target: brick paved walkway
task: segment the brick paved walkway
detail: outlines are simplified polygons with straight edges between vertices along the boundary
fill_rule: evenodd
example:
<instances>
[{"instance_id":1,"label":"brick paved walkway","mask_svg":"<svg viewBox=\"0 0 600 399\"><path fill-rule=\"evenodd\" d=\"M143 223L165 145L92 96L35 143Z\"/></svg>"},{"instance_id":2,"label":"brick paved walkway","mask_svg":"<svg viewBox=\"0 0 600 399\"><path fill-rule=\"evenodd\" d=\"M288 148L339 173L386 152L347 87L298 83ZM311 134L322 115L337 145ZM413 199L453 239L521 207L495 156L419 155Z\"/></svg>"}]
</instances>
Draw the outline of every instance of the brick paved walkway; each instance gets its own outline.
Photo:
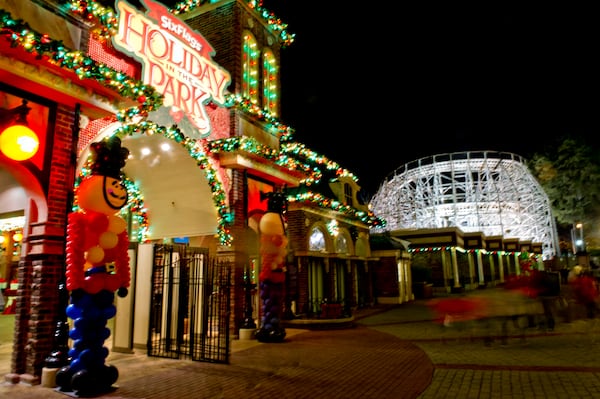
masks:
<instances>
[{"instance_id":1,"label":"brick paved walkway","mask_svg":"<svg viewBox=\"0 0 600 399\"><path fill-rule=\"evenodd\" d=\"M232 353L229 365L151 358L142 353L132 354L111 353L107 362L116 366L120 373L117 390L97 398L143 399L232 398L319 398L479 399L514 398L587 399L600 398L600 319L586 320L574 309L574 317L558 317L555 329L551 332L540 326L517 329L512 326L506 339L484 340L483 335L499 331L498 326L478 324L445 328L434 322L425 301L414 302L356 314L356 327L337 330L306 330L294 328L287 329L286 342L266 344L253 340L236 340L232 342ZM43 386L0 385L0 398L22 399L44 399L65 398L65 394Z\"/></svg>"},{"instance_id":2,"label":"brick paved walkway","mask_svg":"<svg viewBox=\"0 0 600 399\"><path fill-rule=\"evenodd\" d=\"M107 362L116 366L120 373L116 391L97 397L106 398L166 399L173 398L344 398L414 398L430 385L434 369L432 363L424 352L412 343L365 327L358 326L354 328L329 331L314 331L302 330L288 337L281 343L253 345L249 348L234 352L228 365L150 358L144 355L110 355L115 359ZM6 394L12 399L65 397L64 393L42 387L5 386L0 388L0 394Z\"/></svg>"}]
</instances>

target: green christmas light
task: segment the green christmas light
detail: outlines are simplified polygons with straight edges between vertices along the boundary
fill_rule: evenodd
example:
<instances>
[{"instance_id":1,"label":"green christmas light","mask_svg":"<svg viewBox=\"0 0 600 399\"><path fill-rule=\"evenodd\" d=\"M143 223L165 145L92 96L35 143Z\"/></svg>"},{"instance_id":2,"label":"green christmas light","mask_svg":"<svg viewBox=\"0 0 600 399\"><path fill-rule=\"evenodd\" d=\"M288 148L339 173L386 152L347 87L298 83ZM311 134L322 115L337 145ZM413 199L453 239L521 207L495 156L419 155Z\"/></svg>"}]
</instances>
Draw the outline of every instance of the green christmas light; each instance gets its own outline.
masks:
<instances>
[{"instance_id":1,"label":"green christmas light","mask_svg":"<svg viewBox=\"0 0 600 399\"><path fill-rule=\"evenodd\" d=\"M114 133L119 135L136 134L160 134L184 146L205 172L211 188L214 201L219 213L219 234L222 245L231 245L231 238L227 226L232 216L226 205L226 196L220 182L207 157L208 153L241 150L272 161L288 170L300 170L308 176L302 183L307 188L319 182L323 175L323 169L335 171L336 176L346 176L358 181L354 175L334 162L298 143L291 142L294 130L280 122L273 114L253 103L250 99L234 94L227 94L226 107L235 107L265 123L266 130L277 136L282 144L278 151L258 143L252 138L233 138L208 142L188 139L176 126L169 128L161 127L143 119L152 111L162 107L163 96L156 92L154 88L93 60L81 52L68 50L62 42L50 39L48 35L36 33L22 20L15 20L5 10L0 10L0 30L9 38L12 47L20 47L41 59L45 58L51 63L73 72L81 79L90 79L137 102L138 106L119 111L115 118L124 125ZM94 31L97 37L107 39L116 33L117 20L112 9L102 6L94 1L72 0L70 4L70 10L91 22L97 22L101 29ZM358 211L315 193L308 192L290 200L308 202L346 214L373 226L382 226L386 223L369 212ZM279 31L284 44L290 44L294 38L285 31L287 26L262 7L261 1L249 1L248 5L258 11L274 31ZM177 14L189 11L208 1L185 1L177 4L172 11ZM141 220L140 226L144 226L147 221ZM135 200L143 203L141 196ZM138 206L137 210L142 211L143 206Z\"/></svg>"}]
</instances>

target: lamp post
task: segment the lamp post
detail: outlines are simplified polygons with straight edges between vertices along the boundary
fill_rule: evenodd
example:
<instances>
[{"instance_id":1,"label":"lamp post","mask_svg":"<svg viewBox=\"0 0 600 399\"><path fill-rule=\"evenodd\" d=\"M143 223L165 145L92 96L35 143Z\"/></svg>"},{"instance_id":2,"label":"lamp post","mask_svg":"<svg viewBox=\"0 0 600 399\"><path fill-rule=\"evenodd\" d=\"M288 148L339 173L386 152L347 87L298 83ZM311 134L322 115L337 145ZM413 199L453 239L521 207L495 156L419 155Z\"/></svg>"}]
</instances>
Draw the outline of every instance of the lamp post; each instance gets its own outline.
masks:
<instances>
[{"instance_id":1,"label":"lamp post","mask_svg":"<svg viewBox=\"0 0 600 399\"><path fill-rule=\"evenodd\" d=\"M573 251L575 254L584 253L586 250L583 231L583 223L577 222L574 226L571 231L571 235L573 244Z\"/></svg>"},{"instance_id":2,"label":"lamp post","mask_svg":"<svg viewBox=\"0 0 600 399\"><path fill-rule=\"evenodd\" d=\"M589 267L589 255L586 248L583 229L583 222L577 222L572 228L571 232L573 243L573 250L575 254L577 264L585 268Z\"/></svg>"}]
</instances>

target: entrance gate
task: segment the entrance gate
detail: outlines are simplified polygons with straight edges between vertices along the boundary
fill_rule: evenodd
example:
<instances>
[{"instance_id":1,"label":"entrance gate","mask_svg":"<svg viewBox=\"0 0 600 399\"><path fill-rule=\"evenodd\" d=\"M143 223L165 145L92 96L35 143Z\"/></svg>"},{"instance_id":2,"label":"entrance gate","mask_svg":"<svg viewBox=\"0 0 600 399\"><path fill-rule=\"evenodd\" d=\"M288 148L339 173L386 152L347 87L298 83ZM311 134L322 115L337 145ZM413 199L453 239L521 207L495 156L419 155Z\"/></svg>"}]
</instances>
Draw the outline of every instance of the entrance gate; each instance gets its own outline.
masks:
<instances>
[{"instance_id":1,"label":"entrance gate","mask_svg":"<svg viewBox=\"0 0 600 399\"><path fill-rule=\"evenodd\" d=\"M148 356L222 363L229 363L229 338L230 278L231 270L228 263L218 263L208 257L208 248L193 248L183 245L154 245L154 262L152 274L152 294L148 341Z\"/></svg>"}]
</instances>

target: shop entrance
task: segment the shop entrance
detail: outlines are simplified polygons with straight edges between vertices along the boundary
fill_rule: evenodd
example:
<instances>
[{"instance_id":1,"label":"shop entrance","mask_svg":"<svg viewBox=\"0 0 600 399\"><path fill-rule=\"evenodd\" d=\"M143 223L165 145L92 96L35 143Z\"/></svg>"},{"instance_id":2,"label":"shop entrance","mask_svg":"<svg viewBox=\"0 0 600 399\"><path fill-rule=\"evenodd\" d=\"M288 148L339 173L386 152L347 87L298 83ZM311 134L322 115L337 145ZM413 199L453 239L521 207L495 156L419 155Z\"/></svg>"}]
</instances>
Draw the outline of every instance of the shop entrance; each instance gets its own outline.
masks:
<instances>
[{"instance_id":1,"label":"shop entrance","mask_svg":"<svg viewBox=\"0 0 600 399\"><path fill-rule=\"evenodd\" d=\"M154 245L154 263L152 273L152 294L148 341L148 356L222 363L229 363L229 332L230 284L231 268L227 262L217 262L209 257L208 248L194 248L183 245Z\"/></svg>"}]
</instances>

